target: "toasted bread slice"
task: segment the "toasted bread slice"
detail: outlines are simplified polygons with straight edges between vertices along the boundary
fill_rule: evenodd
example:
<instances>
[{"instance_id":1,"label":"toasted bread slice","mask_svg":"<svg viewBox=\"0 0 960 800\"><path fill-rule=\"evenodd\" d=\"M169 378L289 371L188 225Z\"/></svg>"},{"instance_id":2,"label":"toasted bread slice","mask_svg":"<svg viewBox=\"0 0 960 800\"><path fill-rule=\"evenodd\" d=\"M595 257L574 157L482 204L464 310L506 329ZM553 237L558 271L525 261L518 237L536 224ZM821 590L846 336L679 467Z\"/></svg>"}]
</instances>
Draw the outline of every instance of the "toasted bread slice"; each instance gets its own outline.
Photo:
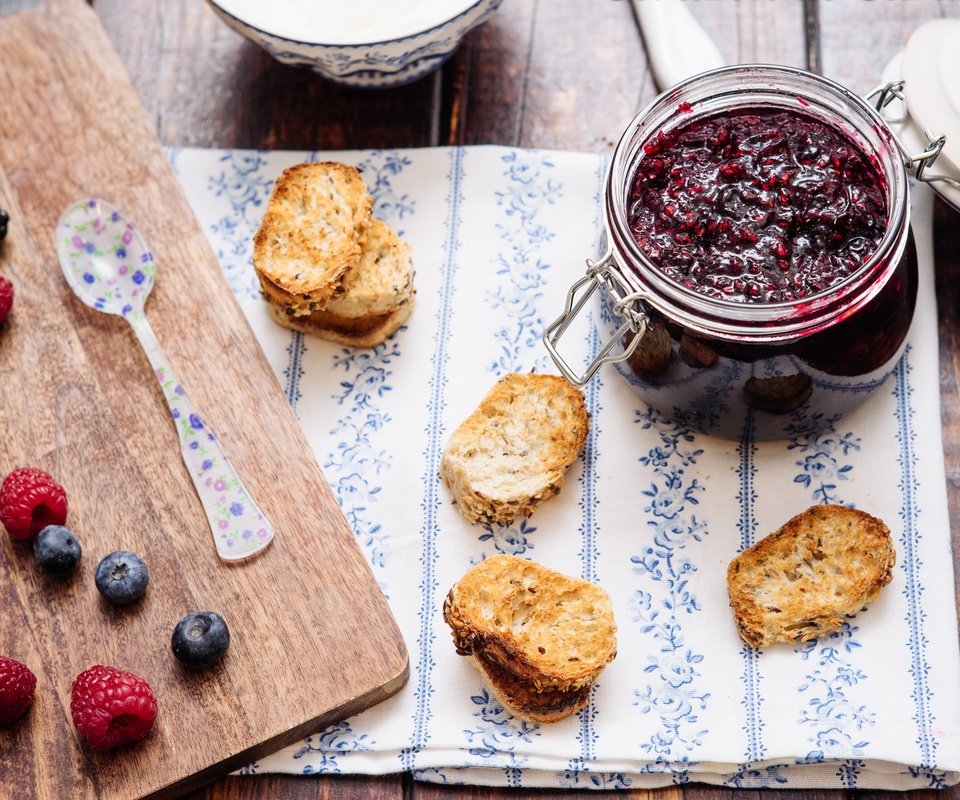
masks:
<instances>
[{"instance_id":1,"label":"toasted bread slice","mask_svg":"<svg viewBox=\"0 0 960 800\"><path fill-rule=\"evenodd\" d=\"M412 294L395 308L387 313L366 318L342 318L324 311L314 312L305 316L298 316L286 313L284 309L271 302L269 306L271 314L278 324L293 330L327 340L354 347L372 348L381 343L398 330L410 317L414 304L414 296Z\"/></svg>"},{"instance_id":2,"label":"toasted bread slice","mask_svg":"<svg viewBox=\"0 0 960 800\"><path fill-rule=\"evenodd\" d=\"M761 540L739 555L728 565L727 577L730 600L740 637L753 647L763 647L778 641L802 642L841 628L845 616L854 614L877 596L882 587L890 582L896 555L888 527L880 520L861 511L837 505L817 505L792 518L777 531Z\"/></svg>"},{"instance_id":3,"label":"toasted bread slice","mask_svg":"<svg viewBox=\"0 0 960 800\"><path fill-rule=\"evenodd\" d=\"M342 318L367 318L390 313L403 301L408 298L413 288L414 272L410 246L400 238L392 227L377 219L372 219L367 229L358 266L345 274L342 283L342 293L334 297L327 303L325 310Z\"/></svg>"},{"instance_id":4,"label":"toasted bread slice","mask_svg":"<svg viewBox=\"0 0 960 800\"><path fill-rule=\"evenodd\" d=\"M547 688L539 692L530 684L523 681L498 665L475 656L469 656L470 661L485 679L496 697L515 716L533 722L555 722L579 711L589 703L591 689L591 685L569 690Z\"/></svg>"},{"instance_id":5,"label":"toasted bread slice","mask_svg":"<svg viewBox=\"0 0 960 800\"><path fill-rule=\"evenodd\" d=\"M289 316L306 316L318 310L329 302L329 298L314 300L310 294L296 295L288 292L258 271L257 275L263 297L280 308ZM339 289L335 288L331 296L335 296Z\"/></svg>"},{"instance_id":6,"label":"toasted bread slice","mask_svg":"<svg viewBox=\"0 0 960 800\"><path fill-rule=\"evenodd\" d=\"M444 619L451 628L458 654L478 656L482 662L495 665L535 692L554 689L570 692L592 684L603 669L616 655L616 629L610 597L605 590L587 581L567 576L516 556L495 555L473 567L449 591L443 607Z\"/></svg>"},{"instance_id":7,"label":"toasted bread slice","mask_svg":"<svg viewBox=\"0 0 960 800\"><path fill-rule=\"evenodd\" d=\"M327 301L323 303L292 294L261 274L260 282L263 295L282 310L287 317L313 317L311 326L346 330L376 327L377 321L398 310L401 304L409 300L414 291L413 281L414 271L409 244L403 241L390 226L377 219L371 219L362 245L360 258L357 267L348 271Z\"/></svg>"},{"instance_id":8,"label":"toasted bread slice","mask_svg":"<svg viewBox=\"0 0 960 800\"><path fill-rule=\"evenodd\" d=\"M530 516L539 504L558 493L563 486L565 472L577 457L586 439L590 420L582 393L562 378L553 375L512 373L502 377L483 399L478 407L452 434L444 451L439 470L460 511L469 521L508 524L519 518Z\"/></svg>"},{"instance_id":9,"label":"toasted bread slice","mask_svg":"<svg viewBox=\"0 0 960 800\"><path fill-rule=\"evenodd\" d=\"M301 307L322 309L337 290L345 274L359 264L362 242L372 214L372 199L357 168L334 162L321 162L293 166L284 171L276 182L261 224L254 238L253 257L255 269L267 295L272 291L288 294L290 304L300 303L296 313L303 313Z\"/></svg>"}]
</instances>

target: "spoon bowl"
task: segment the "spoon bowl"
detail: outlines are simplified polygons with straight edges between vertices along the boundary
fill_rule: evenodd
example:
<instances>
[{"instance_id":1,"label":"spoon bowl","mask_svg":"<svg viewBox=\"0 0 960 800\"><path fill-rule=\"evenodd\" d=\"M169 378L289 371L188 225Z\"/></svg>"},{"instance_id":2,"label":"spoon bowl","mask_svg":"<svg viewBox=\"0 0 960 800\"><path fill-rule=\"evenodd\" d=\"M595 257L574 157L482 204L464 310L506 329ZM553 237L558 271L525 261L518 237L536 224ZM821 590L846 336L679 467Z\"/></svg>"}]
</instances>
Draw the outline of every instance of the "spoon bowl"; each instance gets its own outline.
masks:
<instances>
[{"instance_id":1,"label":"spoon bowl","mask_svg":"<svg viewBox=\"0 0 960 800\"><path fill-rule=\"evenodd\" d=\"M62 214L57 227L57 249L64 277L75 295L87 305L105 313L123 316L142 311L155 283L156 271L153 256L135 224L123 216L119 209L102 200L91 199L73 203Z\"/></svg>"}]
</instances>

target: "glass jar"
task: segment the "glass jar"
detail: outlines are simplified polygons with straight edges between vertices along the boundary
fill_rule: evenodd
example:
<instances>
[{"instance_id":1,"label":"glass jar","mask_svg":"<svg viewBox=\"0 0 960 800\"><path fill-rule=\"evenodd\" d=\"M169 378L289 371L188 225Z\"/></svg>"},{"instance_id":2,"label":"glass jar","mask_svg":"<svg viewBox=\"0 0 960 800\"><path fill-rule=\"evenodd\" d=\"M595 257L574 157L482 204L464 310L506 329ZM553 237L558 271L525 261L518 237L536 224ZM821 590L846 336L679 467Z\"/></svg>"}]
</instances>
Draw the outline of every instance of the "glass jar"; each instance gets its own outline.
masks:
<instances>
[{"instance_id":1,"label":"glass jar","mask_svg":"<svg viewBox=\"0 0 960 800\"><path fill-rule=\"evenodd\" d=\"M909 190L903 154L885 122L866 101L832 81L801 70L778 66L750 65L719 69L693 77L656 98L637 115L620 139L607 172L603 203L604 253L597 261L588 261L587 274L571 288L564 314L547 328L543 340L562 373L574 384L583 386L603 363L613 362L640 397L663 414L695 430L728 438L775 439L816 430L864 401L885 380L901 356L914 311L917 289L917 265L909 224ZM795 300L773 302L739 302L708 296L670 277L645 254L632 233L628 217L632 182L654 138L708 116L757 110L791 112L843 134L878 171L885 198L885 227L874 252L839 283ZM601 299L600 318L612 333L582 376L569 366L558 351L558 340L597 288Z\"/></svg>"}]
</instances>

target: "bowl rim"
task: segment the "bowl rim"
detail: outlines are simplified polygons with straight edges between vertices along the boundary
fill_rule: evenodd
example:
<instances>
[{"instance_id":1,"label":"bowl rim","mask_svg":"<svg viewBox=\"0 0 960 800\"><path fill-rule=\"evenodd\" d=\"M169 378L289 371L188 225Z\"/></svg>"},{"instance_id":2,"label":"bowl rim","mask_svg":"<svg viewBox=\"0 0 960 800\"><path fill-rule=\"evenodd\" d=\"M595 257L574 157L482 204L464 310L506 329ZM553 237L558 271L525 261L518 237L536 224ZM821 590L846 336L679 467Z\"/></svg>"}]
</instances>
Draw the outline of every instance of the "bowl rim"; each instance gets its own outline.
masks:
<instances>
[{"instance_id":1,"label":"bowl rim","mask_svg":"<svg viewBox=\"0 0 960 800\"><path fill-rule=\"evenodd\" d=\"M260 34L285 42L297 45L305 45L316 47L343 49L364 49L373 47L390 45L423 36L439 30L465 16L478 7L486 3L492 3L494 8L500 5L500 0L475 0L467 5L454 15L426 28L391 38L364 42L326 42L303 39L296 39L264 29L244 19L221 5L224 0L206 0L219 13Z\"/></svg>"}]
</instances>

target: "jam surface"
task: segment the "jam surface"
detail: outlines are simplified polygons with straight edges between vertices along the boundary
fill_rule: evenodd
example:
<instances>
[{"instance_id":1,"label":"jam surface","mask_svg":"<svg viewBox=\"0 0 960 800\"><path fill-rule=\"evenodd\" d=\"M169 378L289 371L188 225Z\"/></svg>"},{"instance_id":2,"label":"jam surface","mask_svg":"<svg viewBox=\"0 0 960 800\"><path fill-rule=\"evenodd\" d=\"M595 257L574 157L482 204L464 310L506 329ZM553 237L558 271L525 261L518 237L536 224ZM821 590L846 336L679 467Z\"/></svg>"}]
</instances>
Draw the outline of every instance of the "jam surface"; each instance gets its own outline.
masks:
<instances>
[{"instance_id":1,"label":"jam surface","mask_svg":"<svg viewBox=\"0 0 960 800\"><path fill-rule=\"evenodd\" d=\"M659 134L647 143L631 185L628 210L629 227L640 248L669 278L708 296L743 303L774 303L794 300L822 292L854 273L874 252L883 236L887 216L884 180L878 168L859 151L849 136L803 113L760 109L744 109L700 118Z\"/></svg>"}]
</instances>

